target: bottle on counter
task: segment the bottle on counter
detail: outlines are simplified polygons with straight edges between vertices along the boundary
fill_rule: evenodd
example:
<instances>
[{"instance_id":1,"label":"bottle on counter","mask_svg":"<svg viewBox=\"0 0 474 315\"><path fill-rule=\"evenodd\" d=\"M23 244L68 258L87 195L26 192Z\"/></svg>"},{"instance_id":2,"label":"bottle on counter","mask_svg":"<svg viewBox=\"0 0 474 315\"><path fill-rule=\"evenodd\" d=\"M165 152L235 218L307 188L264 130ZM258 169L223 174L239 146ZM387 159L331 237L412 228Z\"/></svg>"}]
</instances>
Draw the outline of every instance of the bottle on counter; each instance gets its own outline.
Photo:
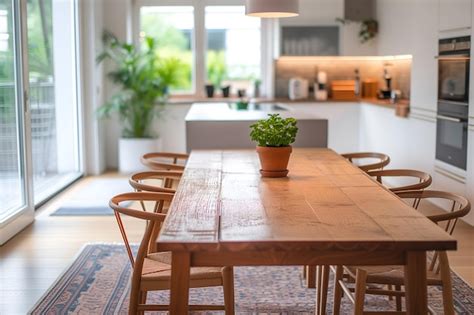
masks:
<instances>
[{"instance_id":1,"label":"bottle on counter","mask_svg":"<svg viewBox=\"0 0 474 315\"><path fill-rule=\"evenodd\" d=\"M386 83L386 89L387 91L391 91L391 84L392 78L390 74L389 75L388 70L386 67L384 70L384 79Z\"/></svg>"},{"instance_id":2,"label":"bottle on counter","mask_svg":"<svg viewBox=\"0 0 474 315\"><path fill-rule=\"evenodd\" d=\"M356 97L360 97L361 95L361 83L359 69L357 68L354 70L355 74L355 81L354 92Z\"/></svg>"}]
</instances>

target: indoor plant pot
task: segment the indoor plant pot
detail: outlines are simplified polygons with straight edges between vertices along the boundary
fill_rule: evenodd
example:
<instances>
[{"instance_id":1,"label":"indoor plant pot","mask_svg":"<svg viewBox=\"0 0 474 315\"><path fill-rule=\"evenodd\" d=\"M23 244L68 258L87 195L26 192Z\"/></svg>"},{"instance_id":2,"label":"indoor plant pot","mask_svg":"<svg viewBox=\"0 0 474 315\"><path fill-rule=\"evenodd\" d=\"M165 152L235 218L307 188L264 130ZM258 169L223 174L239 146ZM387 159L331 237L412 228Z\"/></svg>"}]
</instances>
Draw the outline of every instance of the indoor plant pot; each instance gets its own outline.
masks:
<instances>
[{"instance_id":1,"label":"indoor plant pot","mask_svg":"<svg viewBox=\"0 0 474 315\"><path fill-rule=\"evenodd\" d=\"M287 168L292 150L292 146L277 147L273 147L257 146L257 150L261 164L261 168L260 172L263 177L286 177L289 171Z\"/></svg>"},{"instance_id":2,"label":"indoor plant pot","mask_svg":"<svg viewBox=\"0 0 474 315\"><path fill-rule=\"evenodd\" d=\"M288 166L289 160L292 150L291 144L295 141L298 129L296 119L292 118L283 118L278 114L269 114L269 119L261 120L251 126L251 131L250 135L252 140L257 142L257 152L259 156L261 167L260 174L264 177L284 177L288 175Z\"/></svg>"},{"instance_id":3,"label":"indoor plant pot","mask_svg":"<svg viewBox=\"0 0 474 315\"><path fill-rule=\"evenodd\" d=\"M228 98L230 95L230 88L232 87L228 86L224 86L226 87L221 87L223 97Z\"/></svg>"},{"instance_id":4,"label":"indoor plant pot","mask_svg":"<svg viewBox=\"0 0 474 315\"><path fill-rule=\"evenodd\" d=\"M158 152L162 150L161 145L161 139L155 138L119 138L119 172L124 174L128 174L132 173L137 172L144 169L143 165L139 162L142 156L147 153L154 152Z\"/></svg>"},{"instance_id":5,"label":"indoor plant pot","mask_svg":"<svg viewBox=\"0 0 474 315\"><path fill-rule=\"evenodd\" d=\"M208 84L209 85L205 85L206 94L208 98L212 98L214 95L215 89L214 85Z\"/></svg>"}]
</instances>

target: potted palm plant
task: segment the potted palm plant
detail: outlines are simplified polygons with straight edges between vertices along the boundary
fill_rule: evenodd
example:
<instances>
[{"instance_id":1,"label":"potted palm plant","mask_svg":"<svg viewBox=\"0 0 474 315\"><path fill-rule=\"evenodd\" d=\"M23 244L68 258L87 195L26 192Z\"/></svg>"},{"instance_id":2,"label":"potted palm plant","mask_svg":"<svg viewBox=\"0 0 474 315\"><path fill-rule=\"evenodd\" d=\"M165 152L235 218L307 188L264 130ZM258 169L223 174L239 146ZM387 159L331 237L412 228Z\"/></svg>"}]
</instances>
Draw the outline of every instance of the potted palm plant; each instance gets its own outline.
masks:
<instances>
[{"instance_id":1,"label":"potted palm plant","mask_svg":"<svg viewBox=\"0 0 474 315\"><path fill-rule=\"evenodd\" d=\"M295 141L298 130L296 118L283 118L278 114L269 114L269 119L261 120L250 126L251 129L250 138L257 143L257 152L259 156L261 167L260 173L264 177L285 177L289 172L287 168L292 149L291 144Z\"/></svg>"},{"instance_id":2,"label":"potted palm plant","mask_svg":"<svg viewBox=\"0 0 474 315\"><path fill-rule=\"evenodd\" d=\"M140 168L140 156L148 152L160 150L160 144L159 137L154 132L152 127L154 119L162 115L170 87L179 84L179 77L180 61L174 58L160 58L156 51L156 41L150 37L145 38L141 48L127 43L120 42L113 34L105 32L103 38L105 50L97 57L98 64L109 59L115 68L107 74L112 82L120 87L119 91L112 96L109 101L99 108L98 113L100 117L108 117L113 113L117 113L122 124L122 130L119 142L119 171L125 173L134 172Z\"/></svg>"}]
</instances>

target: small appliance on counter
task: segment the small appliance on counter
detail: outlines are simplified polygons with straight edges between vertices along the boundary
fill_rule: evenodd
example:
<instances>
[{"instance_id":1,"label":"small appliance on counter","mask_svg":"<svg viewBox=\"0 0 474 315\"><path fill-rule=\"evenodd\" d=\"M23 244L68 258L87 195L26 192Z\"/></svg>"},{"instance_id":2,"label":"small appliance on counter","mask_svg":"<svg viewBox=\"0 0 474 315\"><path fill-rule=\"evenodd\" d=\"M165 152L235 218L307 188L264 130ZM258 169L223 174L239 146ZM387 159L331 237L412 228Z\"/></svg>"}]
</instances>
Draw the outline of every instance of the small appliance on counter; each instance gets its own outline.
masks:
<instances>
[{"instance_id":1,"label":"small appliance on counter","mask_svg":"<svg viewBox=\"0 0 474 315\"><path fill-rule=\"evenodd\" d=\"M317 101L325 101L328 99L327 82L327 73L323 71L319 71L317 77L317 81L314 85L314 96Z\"/></svg>"},{"instance_id":2,"label":"small appliance on counter","mask_svg":"<svg viewBox=\"0 0 474 315\"><path fill-rule=\"evenodd\" d=\"M289 81L289 96L290 100L295 100L306 99L308 98L309 90L309 85L308 80L306 80L302 78L291 78Z\"/></svg>"},{"instance_id":3,"label":"small appliance on counter","mask_svg":"<svg viewBox=\"0 0 474 315\"><path fill-rule=\"evenodd\" d=\"M357 99L355 91L355 87L356 83L355 80L333 80L331 83L332 99L342 101L350 101L355 100Z\"/></svg>"},{"instance_id":4,"label":"small appliance on counter","mask_svg":"<svg viewBox=\"0 0 474 315\"><path fill-rule=\"evenodd\" d=\"M392 88L391 84L392 82L392 78L387 69L385 67L383 77L385 81L386 85L385 89L382 89L379 94L379 98L382 99L390 99L392 94Z\"/></svg>"}]
</instances>

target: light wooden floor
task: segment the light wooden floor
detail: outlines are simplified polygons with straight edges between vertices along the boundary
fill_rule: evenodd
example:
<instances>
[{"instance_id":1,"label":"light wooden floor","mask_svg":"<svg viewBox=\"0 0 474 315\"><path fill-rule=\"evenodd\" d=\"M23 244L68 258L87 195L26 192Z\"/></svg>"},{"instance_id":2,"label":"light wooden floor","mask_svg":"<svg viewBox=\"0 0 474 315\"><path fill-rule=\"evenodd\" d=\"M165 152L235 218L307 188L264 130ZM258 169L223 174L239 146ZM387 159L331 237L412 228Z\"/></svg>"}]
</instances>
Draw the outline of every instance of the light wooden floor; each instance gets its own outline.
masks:
<instances>
[{"instance_id":1,"label":"light wooden floor","mask_svg":"<svg viewBox=\"0 0 474 315\"><path fill-rule=\"evenodd\" d=\"M89 177L81 181L42 207L38 212L36 221L17 236L0 248L0 314L14 315L19 314L25 314L68 266L85 243L92 242L122 242L115 220L114 216L100 217L52 217L48 215L58 208L69 196L82 187L94 181L95 177ZM457 228L455 236L459 242L459 251L450 253L450 262L453 270L472 286L474 286L474 228L462 222ZM127 228L132 231L130 235L131 241L139 241L143 228L143 224L132 221L125 221ZM120 178L116 175L108 174L99 178L110 177Z\"/></svg>"}]
</instances>

